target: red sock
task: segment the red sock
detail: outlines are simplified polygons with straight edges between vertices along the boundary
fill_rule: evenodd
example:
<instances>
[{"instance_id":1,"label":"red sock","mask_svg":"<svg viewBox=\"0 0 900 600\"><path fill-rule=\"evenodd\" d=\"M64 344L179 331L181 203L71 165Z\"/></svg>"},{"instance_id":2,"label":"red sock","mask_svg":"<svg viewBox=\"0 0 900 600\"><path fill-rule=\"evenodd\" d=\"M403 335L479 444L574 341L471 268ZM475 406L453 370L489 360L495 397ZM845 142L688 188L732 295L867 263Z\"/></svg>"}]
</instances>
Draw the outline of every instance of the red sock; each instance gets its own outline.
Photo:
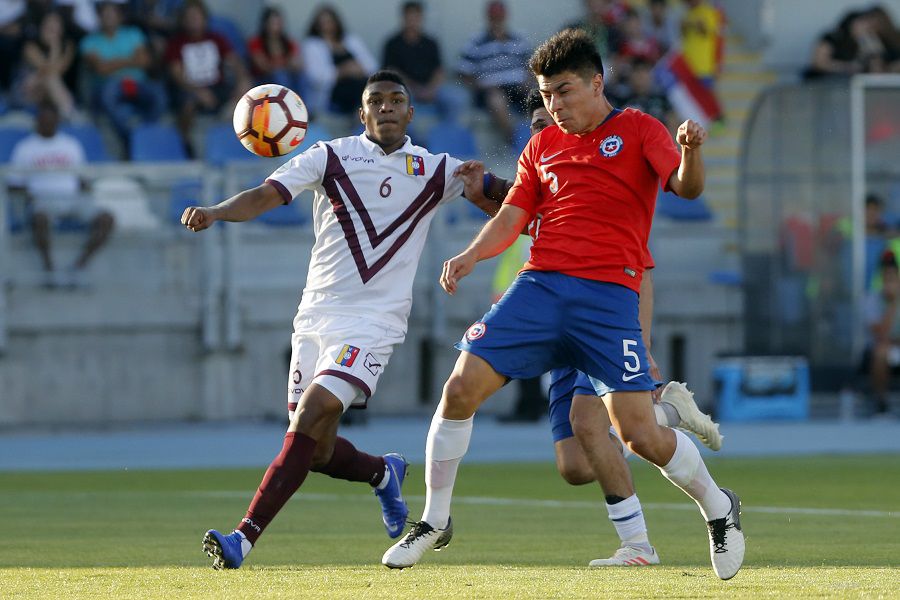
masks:
<instances>
[{"instance_id":1,"label":"red sock","mask_svg":"<svg viewBox=\"0 0 900 600\"><path fill-rule=\"evenodd\" d=\"M285 436L283 447L268 468L245 516L235 529L244 534L253 545L262 532L289 499L302 484L308 474L317 441L301 433L288 432Z\"/></svg>"},{"instance_id":2,"label":"red sock","mask_svg":"<svg viewBox=\"0 0 900 600\"><path fill-rule=\"evenodd\" d=\"M375 456L358 451L352 443L345 438L337 437L335 443L333 455L328 463L322 467L313 469L314 471L325 474L333 478L356 482L367 482L374 487L380 483L384 476L386 467L384 460L381 456Z\"/></svg>"}]
</instances>

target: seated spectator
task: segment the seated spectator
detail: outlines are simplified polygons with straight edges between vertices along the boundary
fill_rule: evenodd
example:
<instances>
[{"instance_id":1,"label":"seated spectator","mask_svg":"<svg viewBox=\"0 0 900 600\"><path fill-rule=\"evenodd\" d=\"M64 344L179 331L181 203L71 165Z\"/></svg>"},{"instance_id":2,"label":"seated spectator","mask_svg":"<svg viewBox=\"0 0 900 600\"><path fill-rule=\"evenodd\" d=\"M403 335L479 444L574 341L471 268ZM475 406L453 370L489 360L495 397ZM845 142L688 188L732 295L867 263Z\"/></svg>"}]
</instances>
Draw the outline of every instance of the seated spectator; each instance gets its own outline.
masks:
<instances>
[{"instance_id":1,"label":"seated spectator","mask_svg":"<svg viewBox=\"0 0 900 600\"><path fill-rule=\"evenodd\" d=\"M475 105L489 110L495 124L508 143L512 146L515 125L510 108L523 115L525 109L524 104L528 91L527 86L530 76L526 71L526 65L532 50L524 38L509 31L506 24L507 18L506 4L499 0L493 0L487 4L487 31L473 39L463 50L458 68L465 81L474 91Z\"/></svg>"},{"instance_id":2,"label":"seated spectator","mask_svg":"<svg viewBox=\"0 0 900 600\"><path fill-rule=\"evenodd\" d=\"M884 70L887 72L900 72L900 30L895 25L888 12L881 5L876 5L868 11L868 14L873 32L877 35L884 49Z\"/></svg>"},{"instance_id":3,"label":"seated spectator","mask_svg":"<svg viewBox=\"0 0 900 600\"><path fill-rule=\"evenodd\" d=\"M885 67L885 49L879 37L875 34L870 17L864 11L856 11L845 14L836 29L823 35L818 41L813 54L812 64L804 73L805 78L810 79L831 76L848 76L858 73L883 71Z\"/></svg>"},{"instance_id":4,"label":"seated spectator","mask_svg":"<svg viewBox=\"0 0 900 600\"><path fill-rule=\"evenodd\" d=\"M180 30L170 41L166 51L166 61L173 84L173 104L178 114L178 125L186 138L192 127L194 116L197 111L209 114L216 114L230 101L235 103L250 86L243 64L233 51L228 41L218 34L208 30L208 10L201 0L187 0L183 8L180 20Z\"/></svg>"},{"instance_id":5,"label":"seated spectator","mask_svg":"<svg viewBox=\"0 0 900 600\"><path fill-rule=\"evenodd\" d=\"M642 21L645 34L656 41L662 54L678 45L679 36L677 18L669 11L668 0L650 0L643 14Z\"/></svg>"},{"instance_id":6,"label":"seated spectator","mask_svg":"<svg viewBox=\"0 0 900 600\"><path fill-rule=\"evenodd\" d=\"M663 123L674 135L680 123L674 110L666 95L656 88L653 76L653 64L645 60L636 60L632 65L629 80L630 95L621 102L622 105L640 110L654 117Z\"/></svg>"},{"instance_id":7,"label":"seated spectator","mask_svg":"<svg viewBox=\"0 0 900 600\"><path fill-rule=\"evenodd\" d=\"M73 67L76 53L76 45L74 40L66 34L63 16L57 11L51 11L46 13L41 21L37 35L27 40L23 47L24 63L18 86L18 96L28 104L36 104L44 99L51 101L65 119L71 119L75 110L74 96L64 80Z\"/></svg>"},{"instance_id":8,"label":"seated spectator","mask_svg":"<svg viewBox=\"0 0 900 600\"><path fill-rule=\"evenodd\" d=\"M437 107L443 118L453 119L465 104L464 91L445 84L445 74L442 66L440 50L437 41L423 32L423 4L419 1L407 1L402 6L402 22L401 29L385 43L382 62L383 68L394 70L402 75L412 95L414 105L418 107L424 104L432 104Z\"/></svg>"},{"instance_id":9,"label":"seated spectator","mask_svg":"<svg viewBox=\"0 0 900 600\"><path fill-rule=\"evenodd\" d=\"M151 66L151 73L154 77L162 74L154 72L162 63L168 41L176 32L178 27L178 17L185 0L129 0L128 5L127 22L140 28L148 39L152 57Z\"/></svg>"},{"instance_id":10,"label":"seated spectator","mask_svg":"<svg viewBox=\"0 0 900 600\"><path fill-rule=\"evenodd\" d=\"M896 258L893 252L887 251L882 256L879 267L882 283L881 289L868 292L867 298L867 319L869 327L869 346L867 354L868 367L871 385L871 403L874 416L887 415L889 410L888 393L892 372L900 366L900 309L900 277Z\"/></svg>"},{"instance_id":11,"label":"seated spectator","mask_svg":"<svg viewBox=\"0 0 900 600\"><path fill-rule=\"evenodd\" d=\"M591 36L598 51L605 61L619 45L619 25L624 18L628 4L619 0L584 0L585 13L583 17L577 21L571 23L566 27L581 29L585 31Z\"/></svg>"},{"instance_id":12,"label":"seated spectator","mask_svg":"<svg viewBox=\"0 0 900 600\"><path fill-rule=\"evenodd\" d=\"M64 171L86 164L84 151L77 139L58 131L59 115L55 105L48 102L40 105L35 122L35 132L16 144L11 157L11 165L16 168L45 171L34 173L14 173L8 182L13 189L24 189L31 204L33 216L32 224L35 241L41 255L48 285L77 285L83 281L83 273L92 256L107 240L113 228L113 216L99 209L87 196L82 195L82 182L76 174ZM77 259L66 272L56 272L51 254L50 237L51 224L59 218L72 218L91 224L87 242Z\"/></svg>"},{"instance_id":13,"label":"seated spectator","mask_svg":"<svg viewBox=\"0 0 900 600\"><path fill-rule=\"evenodd\" d=\"M317 10L312 19L307 37L303 42L302 47L310 86L308 107L314 112L332 111L345 115L356 114L367 78L377 69L377 61L359 37L346 31L340 17L334 8L324 4Z\"/></svg>"},{"instance_id":14,"label":"seated spectator","mask_svg":"<svg viewBox=\"0 0 900 600\"><path fill-rule=\"evenodd\" d=\"M114 2L104 2L99 5L101 30L83 37L80 47L87 69L91 76L93 102L109 119L123 141L127 141L132 119L137 116L145 121L155 122L166 109L165 92L162 85L149 77L150 56L143 33L135 27L123 26L121 7Z\"/></svg>"},{"instance_id":15,"label":"seated spectator","mask_svg":"<svg viewBox=\"0 0 900 600\"><path fill-rule=\"evenodd\" d=\"M629 61L640 60L655 64L662 54L660 47L654 38L648 36L643 28L639 12L629 8L621 24L621 40L617 48L617 53Z\"/></svg>"},{"instance_id":16,"label":"seated spectator","mask_svg":"<svg viewBox=\"0 0 900 600\"><path fill-rule=\"evenodd\" d=\"M684 58L696 77L707 87L713 89L718 72L719 42L721 23L721 14L706 0L683 0L688 7L681 21L681 45Z\"/></svg>"},{"instance_id":17,"label":"seated spectator","mask_svg":"<svg viewBox=\"0 0 900 600\"><path fill-rule=\"evenodd\" d=\"M251 72L257 84L274 83L288 87L304 97L307 95L303 62L298 44L285 33L283 16L277 8L268 7L263 10L257 35L249 40L248 47L251 65Z\"/></svg>"}]
</instances>

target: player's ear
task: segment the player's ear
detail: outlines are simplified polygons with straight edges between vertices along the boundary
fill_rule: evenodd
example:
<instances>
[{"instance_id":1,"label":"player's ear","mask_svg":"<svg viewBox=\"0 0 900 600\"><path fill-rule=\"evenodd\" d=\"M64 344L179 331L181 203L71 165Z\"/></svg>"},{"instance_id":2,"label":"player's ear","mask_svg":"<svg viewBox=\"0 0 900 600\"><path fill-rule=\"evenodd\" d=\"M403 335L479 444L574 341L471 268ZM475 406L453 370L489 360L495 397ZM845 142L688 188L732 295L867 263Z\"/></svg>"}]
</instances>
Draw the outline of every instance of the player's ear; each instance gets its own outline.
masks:
<instances>
[{"instance_id":1,"label":"player's ear","mask_svg":"<svg viewBox=\"0 0 900 600\"><path fill-rule=\"evenodd\" d=\"M408 109L408 113L407 114L408 118L408 122L412 122L414 114L414 108L411 104Z\"/></svg>"},{"instance_id":2,"label":"player's ear","mask_svg":"<svg viewBox=\"0 0 900 600\"><path fill-rule=\"evenodd\" d=\"M604 91L604 83L602 74L596 72L592 79L592 84L596 96L602 96Z\"/></svg>"},{"instance_id":3,"label":"player's ear","mask_svg":"<svg viewBox=\"0 0 900 600\"><path fill-rule=\"evenodd\" d=\"M364 109L361 105L358 110L359 117L360 123L364 125L366 124L365 119Z\"/></svg>"}]
</instances>

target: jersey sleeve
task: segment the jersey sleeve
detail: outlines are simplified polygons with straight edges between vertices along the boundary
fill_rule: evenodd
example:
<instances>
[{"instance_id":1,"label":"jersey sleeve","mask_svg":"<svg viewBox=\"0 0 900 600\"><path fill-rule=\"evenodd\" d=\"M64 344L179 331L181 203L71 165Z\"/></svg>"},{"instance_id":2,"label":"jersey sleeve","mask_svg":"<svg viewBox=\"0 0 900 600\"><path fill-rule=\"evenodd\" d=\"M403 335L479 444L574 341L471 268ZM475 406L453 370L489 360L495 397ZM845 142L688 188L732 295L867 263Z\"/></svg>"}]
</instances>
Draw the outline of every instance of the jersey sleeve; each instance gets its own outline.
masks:
<instances>
[{"instance_id":1,"label":"jersey sleeve","mask_svg":"<svg viewBox=\"0 0 900 600\"><path fill-rule=\"evenodd\" d=\"M516 176L513 186L507 194L504 204L509 204L527 211L531 218L535 216L541 193L540 178L534 158L536 154L536 140L542 136L538 135L531 138L519 158Z\"/></svg>"},{"instance_id":2,"label":"jersey sleeve","mask_svg":"<svg viewBox=\"0 0 900 600\"><path fill-rule=\"evenodd\" d=\"M308 149L285 163L270 175L265 181L275 187L282 197L285 204L289 204L293 198L305 190L319 187L323 181L327 157L327 151L324 143L318 142Z\"/></svg>"},{"instance_id":3,"label":"jersey sleeve","mask_svg":"<svg viewBox=\"0 0 900 600\"><path fill-rule=\"evenodd\" d=\"M681 156L676 144L670 133L662 123L654 117L644 114L642 121L642 146L643 154L659 177L664 191L670 191L669 180L672 174L680 166Z\"/></svg>"},{"instance_id":4,"label":"jersey sleeve","mask_svg":"<svg viewBox=\"0 0 900 600\"><path fill-rule=\"evenodd\" d=\"M446 154L444 195L441 200L441 204L448 202L462 196L464 189L464 184L461 178L455 177L453 174L457 167L465 162Z\"/></svg>"}]
</instances>

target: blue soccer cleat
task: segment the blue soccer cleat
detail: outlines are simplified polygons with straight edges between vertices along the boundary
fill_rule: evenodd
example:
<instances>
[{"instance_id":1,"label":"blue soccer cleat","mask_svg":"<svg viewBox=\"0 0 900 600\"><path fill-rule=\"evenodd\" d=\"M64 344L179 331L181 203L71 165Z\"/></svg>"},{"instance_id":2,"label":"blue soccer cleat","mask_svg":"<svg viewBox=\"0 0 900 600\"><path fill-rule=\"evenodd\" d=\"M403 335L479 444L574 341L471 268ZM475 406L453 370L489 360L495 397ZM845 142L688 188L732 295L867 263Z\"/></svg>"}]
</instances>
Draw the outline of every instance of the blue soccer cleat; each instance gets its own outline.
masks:
<instances>
[{"instance_id":1,"label":"blue soccer cleat","mask_svg":"<svg viewBox=\"0 0 900 600\"><path fill-rule=\"evenodd\" d=\"M241 535L235 531L228 535L223 534L217 530L211 529L204 534L203 543L203 549L209 557L213 558L213 568L217 570L226 569L236 569L240 567L244 558L241 546Z\"/></svg>"},{"instance_id":2,"label":"blue soccer cleat","mask_svg":"<svg viewBox=\"0 0 900 600\"><path fill-rule=\"evenodd\" d=\"M375 488L374 492L382 505L383 523L390 538L397 538L402 534L409 511L408 507L402 496L401 489L407 470L408 464L404 457L397 453L390 453L383 456L387 471L390 475L389 481L383 490Z\"/></svg>"}]
</instances>

